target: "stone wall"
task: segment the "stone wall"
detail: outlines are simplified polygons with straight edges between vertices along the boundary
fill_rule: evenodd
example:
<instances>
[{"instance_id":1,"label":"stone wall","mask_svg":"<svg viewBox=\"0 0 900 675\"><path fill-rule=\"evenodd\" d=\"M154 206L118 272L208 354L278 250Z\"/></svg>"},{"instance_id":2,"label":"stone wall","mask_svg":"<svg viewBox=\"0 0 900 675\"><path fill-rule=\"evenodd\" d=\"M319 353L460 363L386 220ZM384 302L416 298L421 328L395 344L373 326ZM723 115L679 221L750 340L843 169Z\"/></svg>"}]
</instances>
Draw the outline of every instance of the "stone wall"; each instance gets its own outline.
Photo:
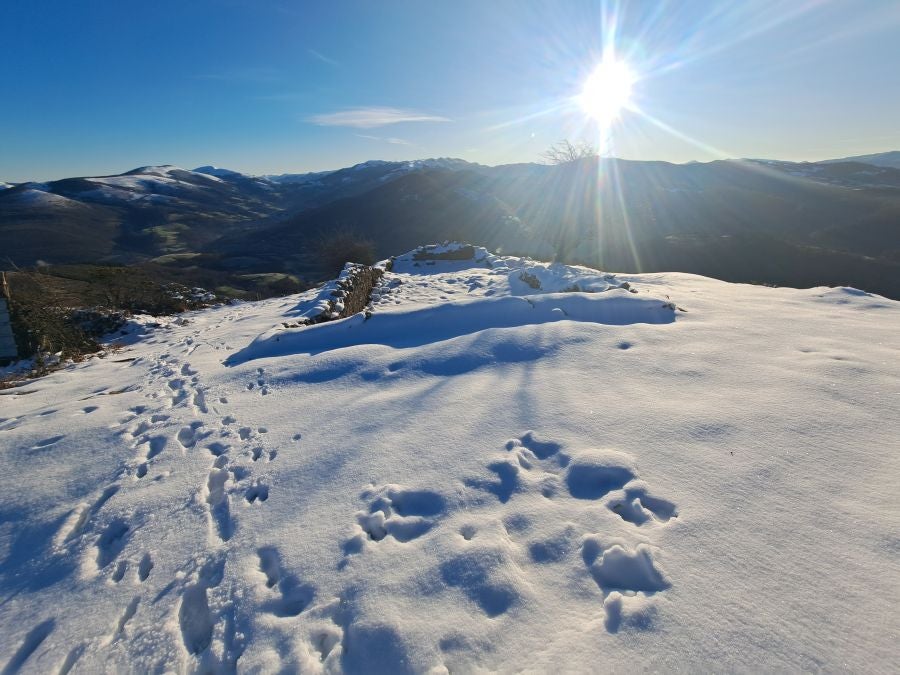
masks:
<instances>
[{"instance_id":1,"label":"stone wall","mask_svg":"<svg viewBox=\"0 0 900 675\"><path fill-rule=\"evenodd\" d=\"M337 283L337 287L332 293L333 299L329 300L329 308L318 315L306 321L308 325L345 318L364 311L369 303L372 291L384 274L384 270L373 267L348 262Z\"/></svg>"}]
</instances>

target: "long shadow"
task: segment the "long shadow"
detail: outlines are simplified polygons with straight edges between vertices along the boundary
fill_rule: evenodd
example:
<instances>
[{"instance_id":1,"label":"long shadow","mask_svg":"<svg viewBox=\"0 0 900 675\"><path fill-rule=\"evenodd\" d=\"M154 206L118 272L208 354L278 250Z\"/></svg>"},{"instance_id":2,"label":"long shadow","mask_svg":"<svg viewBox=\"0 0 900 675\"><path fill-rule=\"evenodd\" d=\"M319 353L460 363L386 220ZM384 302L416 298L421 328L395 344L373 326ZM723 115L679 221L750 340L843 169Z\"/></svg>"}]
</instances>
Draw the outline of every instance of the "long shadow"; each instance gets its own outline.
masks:
<instances>
[{"instance_id":1,"label":"long shadow","mask_svg":"<svg viewBox=\"0 0 900 675\"><path fill-rule=\"evenodd\" d=\"M0 521L15 522L9 553L0 565L0 592L4 597L0 602L1 606L10 596L22 591L36 591L50 586L68 577L75 569L75 563L70 558L48 554L52 540L68 516L64 515L52 521L34 523L27 520L28 516L23 519L22 512L0 511Z\"/></svg>"},{"instance_id":2,"label":"long shadow","mask_svg":"<svg viewBox=\"0 0 900 675\"><path fill-rule=\"evenodd\" d=\"M0 675L11 675L18 672L28 659L41 644L49 635L55 627L55 620L51 618L41 623L32 629L26 636L19 648L12 657L0 673Z\"/></svg>"},{"instance_id":3,"label":"long shadow","mask_svg":"<svg viewBox=\"0 0 900 675\"><path fill-rule=\"evenodd\" d=\"M649 324L667 324L675 320L674 308L659 299L633 296L625 291L611 291L600 294L559 293L528 297L502 297L452 303L398 312L377 313L367 320L362 314L340 320L291 331L273 331L260 336L248 346L231 356L224 364L232 366L256 359L295 354L315 355L341 348L363 344L379 344L397 348L417 347L493 328L507 328L566 320L610 325Z\"/></svg>"}]
</instances>

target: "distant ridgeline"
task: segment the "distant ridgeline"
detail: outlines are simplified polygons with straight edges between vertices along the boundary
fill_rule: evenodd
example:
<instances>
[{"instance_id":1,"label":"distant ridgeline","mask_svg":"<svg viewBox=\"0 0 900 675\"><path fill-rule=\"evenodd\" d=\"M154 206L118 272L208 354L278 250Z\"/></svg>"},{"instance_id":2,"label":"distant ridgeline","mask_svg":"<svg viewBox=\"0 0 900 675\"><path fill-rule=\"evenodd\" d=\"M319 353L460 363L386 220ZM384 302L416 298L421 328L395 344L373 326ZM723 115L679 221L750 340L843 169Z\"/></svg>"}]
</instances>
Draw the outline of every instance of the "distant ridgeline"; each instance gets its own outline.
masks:
<instances>
[{"instance_id":1,"label":"distant ridgeline","mask_svg":"<svg viewBox=\"0 0 900 675\"><path fill-rule=\"evenodd\" d=\"M274 176L250 176L210 166L190 171L171 166L147 166L120 175L20 184L0 189L0 237L7 257L22 268L38 263L92 263L152 266L155 278L201 286L227 296L255 297L294 291L337 275L344 261L365 262L349 251L336 265L324 242L337 239L358 242L357 250L370 249L378 259L429 241L464 240L502 252L583 264L613 272L683 271L738 282L793 286L852 286L900 300L900 169L865 158L855 161L797 163L761 160L730 160L686 164L588 159L557 165L520 164L491 167L450 159L391 162L372 161L331 172Z\"/></svg>"}]
</instances>

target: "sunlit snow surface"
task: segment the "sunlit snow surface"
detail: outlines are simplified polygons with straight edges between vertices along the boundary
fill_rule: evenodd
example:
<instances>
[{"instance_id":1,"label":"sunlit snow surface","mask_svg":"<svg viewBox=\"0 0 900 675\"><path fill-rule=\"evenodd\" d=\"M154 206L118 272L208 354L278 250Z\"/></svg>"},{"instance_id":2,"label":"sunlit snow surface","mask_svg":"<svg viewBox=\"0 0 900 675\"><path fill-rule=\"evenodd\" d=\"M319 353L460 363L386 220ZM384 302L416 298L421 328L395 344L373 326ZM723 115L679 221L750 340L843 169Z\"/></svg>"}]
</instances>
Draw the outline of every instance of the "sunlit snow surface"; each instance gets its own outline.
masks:
<instances>
[{"instance_id":1,"label":"sunlit snow surface","mask_svg":"<svg viewBox=\"0 0 900 675\"><path fill-rule=\"evenodd\" d=\"M372 314L304 328L290 327L320 304L327 290L192 313L156 329L137 323L125 349L0 394L0 666L5 672L128 671L355 672L825 670L887 672L896 664L900 597L898 480L900 476L900 304L850 289L780 289L735 285L681 273L616 276L476 252L479 262L398 260L376 293Z\"/></svg>"}]
</instances>

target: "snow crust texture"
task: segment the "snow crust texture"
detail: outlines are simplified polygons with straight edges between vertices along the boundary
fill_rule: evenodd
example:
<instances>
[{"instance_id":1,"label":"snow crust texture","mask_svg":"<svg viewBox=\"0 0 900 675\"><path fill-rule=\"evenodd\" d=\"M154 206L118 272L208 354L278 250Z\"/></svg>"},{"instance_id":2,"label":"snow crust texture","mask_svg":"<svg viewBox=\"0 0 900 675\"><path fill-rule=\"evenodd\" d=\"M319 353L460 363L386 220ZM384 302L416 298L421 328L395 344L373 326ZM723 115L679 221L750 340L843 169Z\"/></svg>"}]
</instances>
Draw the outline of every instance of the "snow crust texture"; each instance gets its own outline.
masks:
<instances>
[{"instance_id":1,"label":"snow crust texture","mask_svg":"<svg viewBox=\"0 0 900 675\"><path fill-rule=\"evenodd\" d=\"M389 263L366 313L315 325L295 325L320 311L334 284L296 296L193 312L161 326L136 319L120 350L0 394L0 656L1 672L311 672L345 673L700 670L890 672L896 664L900 597L900 508L897 501L900 375L900 304L850 289L769 289L676 274L618 276L447 245L410 252Z\"/></svg>"}]
</instances>

